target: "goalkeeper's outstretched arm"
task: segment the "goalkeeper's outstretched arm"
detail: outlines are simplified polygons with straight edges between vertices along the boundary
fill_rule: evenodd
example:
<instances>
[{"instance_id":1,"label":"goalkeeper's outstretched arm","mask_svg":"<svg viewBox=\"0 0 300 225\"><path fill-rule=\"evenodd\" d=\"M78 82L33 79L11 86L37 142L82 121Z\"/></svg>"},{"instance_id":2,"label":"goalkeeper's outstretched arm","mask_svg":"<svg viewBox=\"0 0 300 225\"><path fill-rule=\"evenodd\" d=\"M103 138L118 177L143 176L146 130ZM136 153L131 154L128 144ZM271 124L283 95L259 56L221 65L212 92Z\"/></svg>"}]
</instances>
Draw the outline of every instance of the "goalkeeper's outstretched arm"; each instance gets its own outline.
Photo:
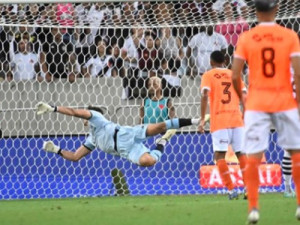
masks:
<instances>
[{"instance_id":1,"label":"goalkeeper's outstretched arm","mask_svg":"<svg viewBox=\"0 0 300 225\"><path fill-rule=\"evenodd\" d=\"M54 112L58 112L65 115L72 116L88 120L89 119L91 118L91 113L89 110L81 109L75 109L62 106L51 106L48 104L43 102L39 102L36 106L37 114L40 115L45 113Z\"/></svg>"},{"instance_id":2,"label":"goalkeeper's outstretched arm","mask_svg":"<svg viewBox=\"0 0 300 225\"><path fill-rule=\"evenodd\" d=\"M50 152L55 153L59 155L68 160L73 161L78 161L85 156L91 152L90 150L83 145L80 147L74 152L61 149L60 147L56 145L51 141L47 141L43 143L43 148L46 152Z\"/></svg>"}]
</instances>

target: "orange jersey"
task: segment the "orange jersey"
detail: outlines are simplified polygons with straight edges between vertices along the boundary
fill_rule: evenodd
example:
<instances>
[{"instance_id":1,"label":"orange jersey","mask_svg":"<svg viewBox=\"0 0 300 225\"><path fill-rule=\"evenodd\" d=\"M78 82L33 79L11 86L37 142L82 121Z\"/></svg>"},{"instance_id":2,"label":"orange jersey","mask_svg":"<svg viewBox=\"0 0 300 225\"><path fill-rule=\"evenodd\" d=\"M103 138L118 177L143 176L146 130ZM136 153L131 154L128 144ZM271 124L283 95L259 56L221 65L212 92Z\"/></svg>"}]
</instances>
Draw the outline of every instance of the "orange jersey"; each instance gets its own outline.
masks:
<instances>
[{"instance_id":1,"label":"orange jersey","mask_svg":"<svg viewBox=\"0 0 300 225\"><path fill-rule=\"evenodd\" d=\"M251 110L267 112L276 112L288 110L297 107L296 101L293 97L293 89L290 81L291 77L290 67L291 65L291 57L300 55L300 49L298 36L294 31L280 26L275 23L261 23L261 24L242 34L239 39L234 57L243 59L247 61L249 66L249 83L248 94L246 104L246 110Z\"/></svg>"},{"instance_id":2,"label":"orange jersey","mask_svg":"<svg viewBox=\"0 0 300 225\"><path fill-rule=\"evenodd\" d=\"M224 68L215 68L210 70L203 74L201 82L201 92L205 89L209 89L210 107L210 128L211 132L222 129L232 128L239 127L243 126L242 115L239 106L239 99L233 87L232 80L232 74L231 70Z\"/></svg>"}]
</instances>

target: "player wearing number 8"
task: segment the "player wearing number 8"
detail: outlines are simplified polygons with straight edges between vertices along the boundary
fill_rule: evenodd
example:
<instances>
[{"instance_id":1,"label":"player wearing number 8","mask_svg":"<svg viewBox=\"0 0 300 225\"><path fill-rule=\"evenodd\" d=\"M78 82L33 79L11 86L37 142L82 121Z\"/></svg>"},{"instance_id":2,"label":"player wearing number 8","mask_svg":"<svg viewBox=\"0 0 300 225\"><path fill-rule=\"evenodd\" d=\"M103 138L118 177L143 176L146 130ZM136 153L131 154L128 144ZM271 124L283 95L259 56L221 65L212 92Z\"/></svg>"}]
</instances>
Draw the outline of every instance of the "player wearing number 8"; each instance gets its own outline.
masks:
<instances>
[{"instance_id":1,"label":"player wearing number 8","mask_svg":"<svg viewBox=\"0 0 300 225\"><path fill-rule=\"evenodd\" d=\"M245 117L244 115L245 129L244 148L248 156L245 174L246 183L248 194L248 206L249 210L248 221L249 224L255 224L259 220L258 203L259 174L258 169L263 153L268 147L269 130L273 123L278 133L278 142L281 146L289 151L292 157L292 173L295 183L297 192L298 208L296 212L297 219L300 220L300 141L299 137L300 129L300 120L299 116L300 102L300 51L299 40L297 34L291 30L280 26L275 23L275 18L278 8L277 0L255 0L256 12L259 24L249 31L242 34L238 41L232 69L234 74L232 75L234 87L240 99L245 105ZM249 85L248 94L246 102L243 101L240 80L241 72L245 62L247 61L249 68ZM293 98L293 91L290 79L291 78L290 65L293 65L297 99Z\"/></svg>"},{"instance_id":2,"label":"player wearing number 8","mask_svg":"<svg viewBox=\"0 0 300 225\"><path fill-rule=\"evenodd\" d=\"M203 127L208 101L208 96L210 99L210 127L213 145L214 155L220 175L226 188L227 186L229 199L237 198L238 196L231 178L227 164L225 160L225 155L230 144L240 163L240 167L243 174L246 161L246 157L242 152L242 138L244 129L243 128L242 114L239 107L239 99L232 86L231 70L224 68L224 56L222 52L218 51L213 51L210 57L210 62L213 69L210 70L203 74L201 82L201 122L199 125L199 132L204 132Z\"/></svg>"}]
</instances>

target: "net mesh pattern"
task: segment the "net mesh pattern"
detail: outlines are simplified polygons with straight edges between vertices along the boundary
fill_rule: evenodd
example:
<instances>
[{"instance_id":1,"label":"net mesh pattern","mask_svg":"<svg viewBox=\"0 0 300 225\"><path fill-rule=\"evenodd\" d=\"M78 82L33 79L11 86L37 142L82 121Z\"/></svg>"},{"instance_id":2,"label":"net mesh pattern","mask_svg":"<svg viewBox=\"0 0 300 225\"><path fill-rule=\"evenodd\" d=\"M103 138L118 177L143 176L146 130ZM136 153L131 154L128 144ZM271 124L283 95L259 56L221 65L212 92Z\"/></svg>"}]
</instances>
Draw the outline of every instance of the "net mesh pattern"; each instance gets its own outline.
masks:
<instances>
[{"instance_id":1,"label":"net mesh pattern","mask_svg":"<svg viewBox=\"0 0 300 225\"><path fill-rule=\"evenodd\" d=\"M95 150L88 156L77 163L66 161L58 155L44 152L42 146L44 141L51 140L62 148L74 151L83 144L89 132L80 119L53 113L38 117L33 109L39 101L76 108L85 108L90 105L98 106L102 109L106 118L118 124L134 126L141 122L140 109L148 94L149 81L151 77L160 77L162 85L162 93L166 101L159 106L169 111L168 105L163 105L170 102L174 108L176 117L198 118L200 110L200 93L201 75L210 68L208 55L215 50L222 50L226 56L226 67L231 67L232 55L239 35L257 24L252 1L235 0L229 1L165 1L102 3L71 3L1 4L0 29L0 113L1 117L0 128L1 133L0 146L0 199L42 198L90 196L171 194L209 194L227 192L216 169L213 157L212 142L208 123L206 134L198 134L196 125L180 129L167 145L161 160L154 166L146 168L135 165L127 160ZM277 142L277 132L270 132L269 147L260 173L261 191L283 191L280 165L283 153ZM299 0L280 1L277 22L284 26L299 32ZM227 156L233 180L239 191L243 192L243 183L237 160L230 151ZM159 135L148 140L145 144L152 150L155 146L154 141ZM157 115L148 115L149 119L157 120ZM246 66L244 70L246 84L248 70ZM214 40L208 37L208 32L213 32Z\"/></svg>"}]
</instances>

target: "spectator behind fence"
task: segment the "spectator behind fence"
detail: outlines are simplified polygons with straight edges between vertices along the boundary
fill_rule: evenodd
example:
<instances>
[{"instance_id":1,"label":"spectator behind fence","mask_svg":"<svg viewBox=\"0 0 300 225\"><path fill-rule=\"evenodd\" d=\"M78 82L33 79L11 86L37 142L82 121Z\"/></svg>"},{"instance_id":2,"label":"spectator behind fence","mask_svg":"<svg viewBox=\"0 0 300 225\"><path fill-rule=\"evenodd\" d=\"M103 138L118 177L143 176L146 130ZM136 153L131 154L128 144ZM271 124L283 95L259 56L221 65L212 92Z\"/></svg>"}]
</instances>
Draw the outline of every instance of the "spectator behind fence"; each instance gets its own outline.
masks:
<instances>
[{"instance_id":1,"label":"spectator behind fence","mask_svg":"<svg viewBox=\"0 0 300 225\"><path fill-rule=\"evenodd\" d=\"M145 45L140 45L138 49L138 58L139 56L138 62L138 66L140 71L139 73L139 77L143 78L147 78L154 75L156 75L152 73L152 71L158 68L159 64L158 53L154 43L155 43L156 37L154 33L150 31L146 31L144 35Z\"/></svg>"},{"instance_id":2,"label":"spectator behind fence","mask_svg":"<svg viewBox=\"0 0 300 225\"><path fill-rule=\"evenodd\" d=\"M233 6L231 2L230 1L226 1L223 5L223 9L222 10L224 13L224 20L220 24L216 25L216 29L215 27L216 32L221 34L226 38L228 45L229 43L228 50L228 54L230 57L230 62L233 60L231 60L233 53L234 49L236 45L239 35L244 32L248 30L249 30L249 24L241 17L236 18L234 15Z\"/></svg>"},{"instance_id":3,"label":"spectator behind fence","mask_svg":"<svg viewBox=\"0 0 300 225\"><path fill-rule=\"evenodd\" d=\"M140 97L144 98L147 94L146 81L148 78L156 75L156 71L158 68L160 63L159 60L158 56L158 52L155 46L155 41L156 37L154 33L151 31L146 31L144 35L145 45L140 44L139 48L136 50L138 50L138 54L139 60L138 58L139 76L137 82L137 88L134 90L138 91L137 93L133 93L136 97Z\"/></svg>"},{"instance_id":4,"label":"spectator behind fence","mask_svg":"<svg viewBox=\"0 0 300 225\"><path fill-rule=\"evenodd\" d=\"M249 24L241 17L235 18L233 12L233 7L231 3L229 2L225 2L223 6L223 11L225 16L224 19L221 24L217 25L216 26L215 31L223 35L226 39L229 45L231 45L235 48L239 35L243 32L249 30Z\"/></svg>"},{"instance_id":5,"label":"spectator behind fence","mask_svg":"<svg viewBox=\"0 0 300 225\"><path fill-rule=\"evenodd\" d=\"M183 56L182 44L181 39L172 35L172 31L171 28L167 27L161 29L160 42L160 47L159 51L162 51L163 55L163 56L166 60L170 60L171 58L175 59L182 60Z\"/></svg>"},{"instance_id":6,"label":"spectator behind fence","mask_svg":"<svg viewBox=\"0 0 300 225\"><path fill-rule=\"evenodd\" d=\"M175 116L175 110L170 99L165 97L163 97L162 88L162 82L160 78L156 77L152 77L147 81L148 93L149 97L145 98L141 105L140 110L140 123L146 124L151 123L155 123L162 122L165 120L176 117Z\"/></svg>"},{"instance_id":7,"label":"spectator behind fence","mask_svg":"<svg viewBox=\"0 0 300 225\"><path fill-rule=\"evenodd\" d=\"M16 53L18 46L17 47L18 43L21 40L28 40L29 44L30 42L32 46L32 52L37 53L38 53L39 48L39 44L37 40L37 33L35 32L35 28L26 26L26 22L25 21L21 22L24 25L22 26L16 27L16 29L14 32L14 50Z\"/></svg>"},{"instance_id":8,"label":"spectator behind fence","mask_svg":"<svg viewBox=\"0 0 300 225\"><path fill-rule=\"evenodd\" d=\"M10 47L10 41L12 40L13 36L12 37L11 27L6 26L4 27L0 27L0 77L3 79L11 80L12 78L12 76L10 70L9 71L10 63L9 53Z\"/></svg>"},{"instance_id":9,"label":"spectator behind fence","mask_svg":"<svg viewBox=\"0 0 300 225\"><path fill-rule=\"evenodd\" d=\"M218 50L225 54L228 46L227 42L224 36L218 33L214 32L214 26L202 26L199 33L193 36L188 45L187 52L187 56L189 60L189 69L191 70L190 75L193 77L197 75L201 75L211 68L210 61L210 55L213 51Z\"/></svg>"},{"instance_id":10,"label":"spectator behind fence","mask_svg":"<svg viewBox=\"0 0 300 225\"><path fill-rule=\"evenodd\" d=\"M168 97L180 97L181 95L181 78L178 73L178 69L179 69L181 65L181 61L172 59L168 60L164 59L163 58L161 68L162 66L162 82L163 96Z\"/></svg>"},{"instance_id":11,"label":"spectator behind fence","mask_svg":"<svg viewBox=\"0 0 300 225\"><path fill-rule=\"evenodd\" d=\"M136 86L136 79L137 79L139 75L138 62L139 57L137 48L138 49L139 48L141 41L143 37L143 30L141 29L137 29L133 28L130 32L130 36L126 39L123 46L121 50L121 55L124 61L124 65L127 71L127 75L124 77L123 82L123 86L124 90L122 94L122 99L131 98L133 97L133 93L132 91Z\"/></svg>"},{"instance_id":12,"label":"spectator behind fence","mask_svg":"<svg viewBox=\"0 0 300 225\"><path fill-rule=\"evenodd\" d=\"M196 17L196 21L201 21L205 23L211 19L211 20L215 20L215 19L212 14L212 8L211 10L212 5L211 1L203 1L196 0L192 1L180 2L180 7L177 6L179 9L176 10L176 16L180 18L180 22L181 21L185 24L195 20Z\"/></svg>"},{"instance_id":13,"label":"spectator behind fence","mask_svg":"<svg viewBox=\"0 0 300 225\"><path fill-rule=\"evenodd\" d=\"M114 44L111 49L111 55L112 61L111 59L112 65L111 72L111 76L114 77L118 76L123 77L125 76L125 70L123 65L124 65L123 59L122 59L119 46L116 44Z\"/></svg>"},{"instance_id":14,"label":"spectator behind fence","mask_svg":"<svg viewBox=\"0 0 300 225\"><path fill-rule=\"evenodd\" d=\"M11 48L12 50L10 51L11 65L13 79L17 81L22 80L29 80L36 79L40 81L44 80L43 79L39 74L40 70L40 66L38 60L38 56L37 54L32 52L32 45L26 39L18 42L18 52L15 54L13 50L13 42L11 42Z\"/></svg>"},{"instance_id":15,"label":"spectator behind fence","mask_svg":"<svg viewBox=\"0 0 300 225\"><path fill-rule=\"evenodd\" d=\"M248 18L248 8L246 2L243 0L217 0L212 6L212 7L214 14L214 15L223 14L224 5L225 3L229 3L234 7L237 12L237 14L245 19Z\"/></svg>"},{"instance_id":16,"label":"spectator behind fence","mask_svg":"<svg viewBox=\"0 0 300 225\"><path fill-rule=\"evenodd\" d=\"M83 67L92 56L93 54L91 53L95 52L95 49L96 47L94 43L95 40L90 28L83 28L85 29L80 28L76 28L74 33L75 49L76 57L80 67Z\"/></svg>"},{"instance_id":17,"label":"spectator behind fence","mask_svg":"<svg viewBox=\"0 0 300 225\"><path fill-rule=\"evenodd\" d=\"M82 26L89 24L88 17L88 13L91 7L91 4L87 2L81 2L83 3L79 3L75 4L74 11L74 18L76 21L76 23Z\"/></svg>"},{"instance_id":18,"label":"spectator behind fence","mask_svg":"<svg viewBox=\"0 0 300 225\"><path fill-rule=\"evenodd\" d=\"M56 14L56 18L59 24L63 26L73 26L74 24L73 18L74 14L74 8L72 4L73 3L58 3L57 5L56 3L55 10Z\"/></svg>"},{"instance_id":19,"label":"spectator behind fence","mask_svg":"<svg viewBox=\"0 0 300 225\"><path fill-rule=\"evenodd\" d=\"M87 63L83 66L82 71L83 69L83 75L85 78L94 77L101 77L105 76L107 77L111 77L111 68L114 63L112 57L106 54L107 45L105 41L103 40L99 40L97 44L97 55L89 59Z\"/></svg>"},{"instance_id":20,"label":"spectator behind fence","mask_svg":"<svg viewBox=\"0 0 300 225\"><path fill-rule=\"evenodd\" d=\"M40 60L42 68L42 71L45 75L45 80L49 82L55 79L62 78L68 78L70 82L73 82L78 73L76 63L76 57L73 51L73 44L67 40L62 38L62 34L58 28L51 28L51 35L48 35L48 39L42 46L42 50L40 56Z\"/></svg>"},{"instance_id":21,"label":"spectator behind fence","mask_svg":"<svg viewBox=\"0 0 300 225\"><path fill-rule=\"evenodd\" d=\"M104 19L104 3L98 3L100 2L92 4L92 5L87 15L87 18L91 28L92 32L92 33L95 37L99 31L99 28L101 23Z\"/></svg>"}]
</instances>

